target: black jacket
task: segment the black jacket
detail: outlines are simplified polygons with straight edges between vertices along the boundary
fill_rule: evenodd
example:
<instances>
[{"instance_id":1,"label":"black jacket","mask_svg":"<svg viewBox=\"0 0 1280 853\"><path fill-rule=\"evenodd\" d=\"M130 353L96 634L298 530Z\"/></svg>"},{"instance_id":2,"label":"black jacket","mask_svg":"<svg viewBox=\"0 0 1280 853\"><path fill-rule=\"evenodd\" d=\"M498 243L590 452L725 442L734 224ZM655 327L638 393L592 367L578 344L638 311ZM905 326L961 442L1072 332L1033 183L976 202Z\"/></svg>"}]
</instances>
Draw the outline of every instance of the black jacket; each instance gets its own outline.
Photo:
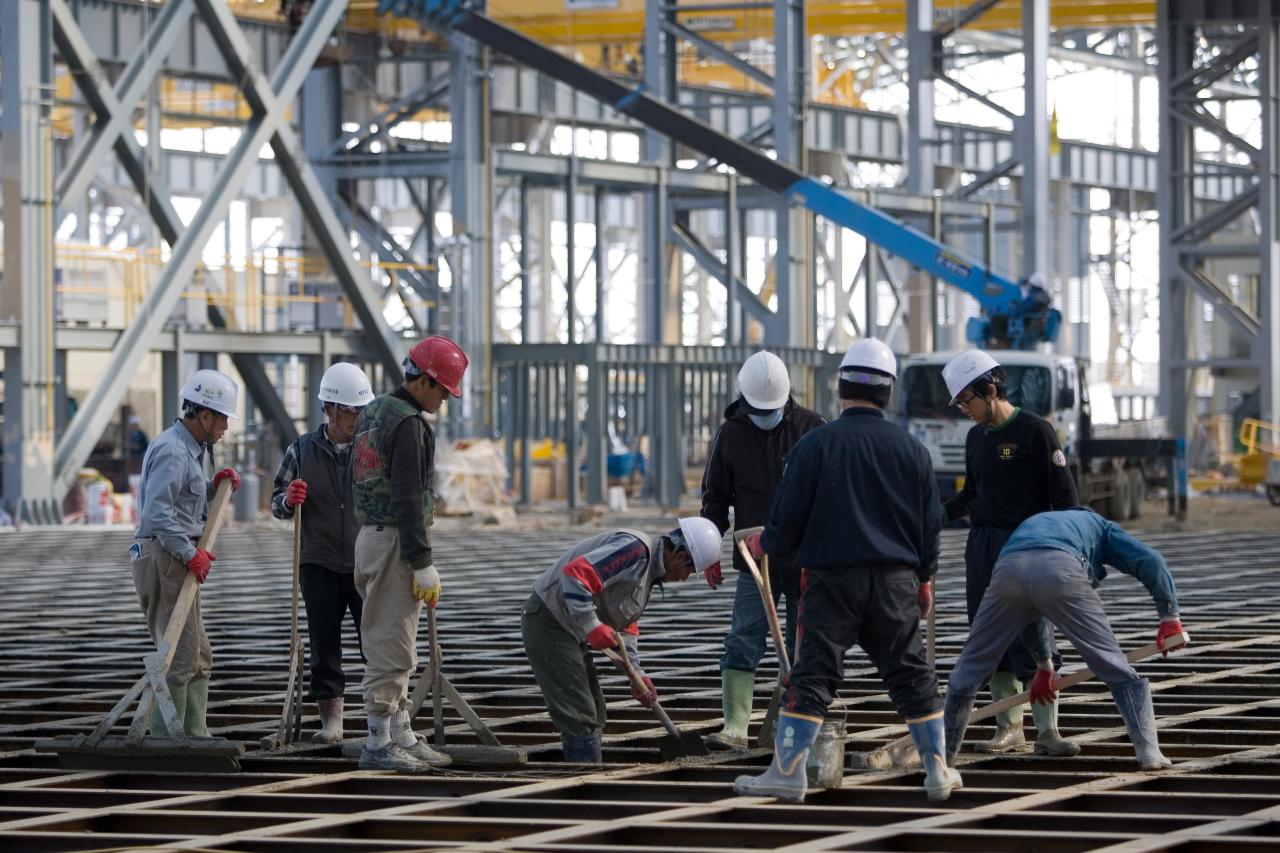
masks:
<instances>
[{"instance_id":1,"label":"black jacket","mask_svg":"<svg viewBox=\"0 0 1280 853\"><path fill-rule=\"evenodd\" d=\"M736 529L765 525L776 488L781 480L787 456L803 435L825 423L820 415L799 405L790 397L785 405L782 423L767 432L753 425L740 398L733 401L725 410L725 418L714 439L702 482L703 499L700 514L717 525L722 534L730 528L729 511L733 506ZM746 567L739 552L733 548L733 563L736 570L745 571ZM788 561L783 561L770 570L789 571L795 567Z\"/></svg>"},{"instance_id":2,"label":"black jacket","mask_svg":"<svg viewBox=\"0 0 1280 853\"><path fill-rule=\"evenodd\" d=\"M840 418L804 436L795 447L774 498L762 543L769 556L793 559L797 564L814 569L832 569L852 566L903 565L912 567L923 582L936 574L942 511L929 454L922 444L897 425L886 420L879 409L854 407L846 409Z\"/></svg>"}]
</instances>

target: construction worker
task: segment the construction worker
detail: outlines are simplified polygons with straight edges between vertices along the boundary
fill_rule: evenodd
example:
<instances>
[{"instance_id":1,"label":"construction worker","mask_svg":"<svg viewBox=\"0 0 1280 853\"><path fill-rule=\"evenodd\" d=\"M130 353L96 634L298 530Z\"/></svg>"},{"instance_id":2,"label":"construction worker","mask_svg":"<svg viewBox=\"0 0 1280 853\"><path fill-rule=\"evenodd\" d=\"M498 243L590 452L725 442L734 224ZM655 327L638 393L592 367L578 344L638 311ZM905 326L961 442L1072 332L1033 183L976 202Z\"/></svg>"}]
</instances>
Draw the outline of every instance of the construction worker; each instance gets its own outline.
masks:
<instances>
[{"instance_id":1,"label":"construction worker","mask_svg":"<svg viewBox=\"0 0 1280 853\"><path fill-rule=\"evenodd\" d=\"M203 585L216 557L197 545L205 524L209 499L223 480L229 479L236 490L241 480L235 470L226 466L206 480L205 463L212 460L212 446L224 436L230 418L236 418L238 387L231 378L215 370L194 371L180 389L181 417L150 443L144 456L138 488L138 523L130 550L134 585L152 640L158 643L164 634L188 572ZM187 737L210 737L206 721L212 650L202 622L200 598L197 590L165 678ZM170 735L157 708L150 721L152 735L162 737Z\"/></svg>"},{"instance_id":2,"label":"construction worker","mask_svg":"<svg viewBox=\"0 0 1280 853\"><path fill-rule=\"evenodd\" d=\"M988 585L994 565L1014 529L1030 516L1050 510L1070 508L1079 503L1075 484L1052 426L1039 415L1012 405L1006 394L1007 373L991 355L978 349L958 353L941 371L953 404L975 422L966 439L966 474L963 489L943 506L947 522L968 516L971 523L965 549L967 613L971 626ZM1036 673L1036 661L1020 641L1014 640L990 681L991 696L996 701L1020 693ZM1060 736L1057 727L1057 704L1031 705L1037 732L1034 753L1064 757L1079 754L1079 745ZM1023 730L1024 705L998 715L994 738L977 746L981 752L1002 753L1021 747L1025 742ZM1054 649L1055 662L1060 665L1061 657Z\"/></svg>"},{"instance_id":3,"label":"construction worker","mask_svg":"<svg viewBox=\"0 0 1280 853\"><path fill-rule=\"evenodd\" d=\"M990 675L1010 641L1020 632L1039 665L1030 689L1033 706L1057 701L1052 684L1055 672L1044 618L1063 631L1092 671L1108 686L1115 700L1143 770L1161 769L1172 764L1160 752L1149 685L1130 665L1111 630L1095 588L1105 577L1107 564L1140 580L1153 597L1160 621L1155 640L1162 650L1167 640L1183 633L1174 583L1162 555L1086 507L1036 514L1018 526L1001 552L966 643L949 679L945 704L946 733L949 759L953 759L963 738L978 689Z\"/></svg>"},{"instance_id":4,"label":"construction worker","mask_svg":"<svg viewBox=\"0 0 1280 853\"><path fill-rule=\"evenodd\" d=\"M881 341L866 339L853 343L842 360L839 373L840 418L803 436L791 453L764 530L745 539L751 554L790 559L804 568L796 655L779 720L772 765L763 775L737 777L736 793L802 801L807 790L805 763L827 709L842 680L844 654L855 642L862 647L884 680L895 708L906 720L925 771L925 790L932 801L946 800L961 783L960 774L946 766L941 697L933 668L926 661L918 623L932 605L932 579L937 567L942 513L931 463L925 446L883 416L898 371L894 354Z\"/></svg>"},{"instance_id":5,"label":"construction worker","mask_svg":"<svg viewBox=\"0 0 1280 853\"><path fill-rule=\"evenodd\" d=\"M561 733L564 761L575 763L601 763L601 736L606 720L606 710L591 652L614 648L625 641L625 651L646 687L643 691L633 684L632 697L648 708L658 700L652 680L644 675L635 651L639 633L637 621L648 603L654 584L683 581L695 573L719 572L722 536L714 524L702 517L680 518L678 528L656 538L638 531L619 529L592 536L572 548L538 578L521 616L522 636L532 671L547 703L552 722Z\"/></svg>"},{"instance_id":6,"label":"construction worker","mask_svg":"<svg viewBox=\"0 0 1280 853\"><path fill-rule=\"evenodd\" d=\"M355 546L358 530L352 496L351 446L359 413L374 399L368 376L354 364L338 363L329 367L321 378L319 396L327 422L315 431L301 436L288 447L275 478L272 499L272 514L282 520L292 519L298 506L303 506L299 579L307 617L311 697L317 704L322 728L311 737L315 743L335 743L342 740L345 678L342 668L341 632L345 615L349 612L359 640L363 604L354 582Z\"/></svg>"},{"instance_id":7,"label":"construction worker","mask_svg":"<svg viewBox=\"0 0 1280 853\"><path fill-rule=\"evenodd\" d=\"M746 359L737 376L740 396L725 409L725 418L713 440L703 479L701 516L713 522L722 534L730 528L730 508L738 530L764 525L788 454L801 436L826 422L819 414L798 405L791 396L788 370L780 358L770 352L758 352ZM735 549L732 564L738 571L730 629L721 658L723 729L707 737L707 746L714 749L746 749L756 670L764 655L769 628L762 597L740 554ZM770 584L775 604L785 595L787 657L794 656L796 610L800 589L800 567L782 560L769 563ZM708 573L705 578L713 588L721 583L720 573Z\"/></svg>"},{"instance_id":8,"label":"construction worker","mask_svg":"<svg viewBox=\"0 0 1280 853\"><path fill-rule=\"evenodd\" d=\"M358 764L362 768L417 772L449 763L448 756L429 748L413 731L409 714L408 682L417 665L416 642L421 606L436 607L441 588L427 530L433 519L435 499L433 490L435 435L422 415L436 413L448 396L460 397L468 359L459 346L447 337L430 336L417 343L403 361L404 381L396 391L377 397L360 414L355 433L353 488L356 518L360 526L355 548L355 584L363 600L362 645L366 660L363 690L369 733Z\"/></svg>"}]
</instances>

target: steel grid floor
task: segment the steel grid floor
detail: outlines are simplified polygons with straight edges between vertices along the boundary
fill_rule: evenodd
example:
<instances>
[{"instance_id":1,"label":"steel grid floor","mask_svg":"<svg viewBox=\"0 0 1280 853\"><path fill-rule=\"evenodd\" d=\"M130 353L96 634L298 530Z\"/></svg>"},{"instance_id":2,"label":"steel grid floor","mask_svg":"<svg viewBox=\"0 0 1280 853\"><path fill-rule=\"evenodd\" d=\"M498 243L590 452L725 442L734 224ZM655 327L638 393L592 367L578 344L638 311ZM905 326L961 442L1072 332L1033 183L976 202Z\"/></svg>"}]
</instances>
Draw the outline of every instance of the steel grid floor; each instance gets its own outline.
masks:
<instances>
[{"instance_id":1,"label":"steel grid floor","mask_svg":"<svg viewBox=\"0 0 1280 853\"><path fill-rule=\"evenodd\" d=\"M1139 773L1110 695L1095 681L1063 694L1061 731L1084 745L1078 759L961 755L965 787L942 805L925 800L918 771L850 771L842 789L813 793L802 806L734 796L729 783L740 772L757 772L769 761L767 752L661 764L654 718L631 701L623 678L600 668L610 710L603 769L566 767L521 651L518 616L534 575L588 530L514 532L438 530L434 550L446 584L440 623L446 673L505 743L529 748L529 769L512 775L451 772L413 778L360 772L338 747L302 747L284 756L250 752L239 775L68 772L28 748L37 738L88 731L142 672L141 658L149 647L125 558L129 533L42 529L0 535L0 850L42 851L153 847L254 851L519 850L717 850L770 849L915 851L1280 850L1280 534L1165 533L1143 536L1165 553L1174 569L1192 648L1138 667L1152 680L1163 748L1176 766L1162 773ZM287 670L290 533L282 527L227 530L202 601L216 656L208 722L216 733L253 744L275 728ZM644 620L643 658L677 724L703 733L716 730L719 716L719 659L733 588L713 592L695 580L659 593ZM849 753L884 745L904 732L874 672L855 650L841 697L848 713ZM939 589L938 654L943 679L965 636L961 532L946 532ZM1125 575L1115 575L1100 590L1125 648L1150 642L1156 622L1146 590ZM349 654L348 738L363 735L357 655ZM448 741L477 744L460 717L447 709ZM762 717L774 672L766 668L758 676L755 728ZM991 725L975 724L970 740L990 737Z\"/></svg>"}]
</instances>

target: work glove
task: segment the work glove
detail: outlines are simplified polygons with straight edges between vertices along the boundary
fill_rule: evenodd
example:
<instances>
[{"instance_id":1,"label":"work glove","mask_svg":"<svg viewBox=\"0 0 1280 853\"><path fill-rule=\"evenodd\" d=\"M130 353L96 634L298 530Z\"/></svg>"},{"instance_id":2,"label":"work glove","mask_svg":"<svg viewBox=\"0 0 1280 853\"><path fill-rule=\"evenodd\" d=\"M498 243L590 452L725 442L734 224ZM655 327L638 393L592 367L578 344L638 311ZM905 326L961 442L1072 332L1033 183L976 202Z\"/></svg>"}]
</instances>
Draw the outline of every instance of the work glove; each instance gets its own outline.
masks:
<instances>
[{"instance_id":1,"label":"work glove","mask_svg":"<svg viewBox=\"0 0 1280 853\"><path fill-rule=\"evenodd\" d=\"M441 592L441 585L438 573L433 564L413 572L412 590L414 597L431 607L435 607Z\"/></svg>"},{"instance_id":2,"label":"work glove","mask_svg":"<svg viewBox=\"0 0 1280 853\"><path fill-rule=\"evenodd\" d=\"M304 480L298 479L294 479L289 484L286 490L285 497L285 504L290 507L294 507L304 504L307 493L307 484Z\"/></svg>"},{"instance_id":3,"label":"work glove","mask_svg":"<svg viewBox=\"0 0 1280 853\"><path fill-rule=\"evenodd\" d=\"M214 476L212 481L215 489L216 490L221 481L228 478L231 480L233 491L238 490L241 484L241 480L237 472L233 468L227 467L218 471Z\"/></svg>"},{"instance_id":4,"label":"work glove","mask_svg":"<svg viewBox=\"0 0 1280 853\"><path fill-rule=\"evenodd\" d=\"M1056 701L1057 694L1053 687L1054 671L1050 669L1037 669L1030 691L1030 696L1032 703L1046 705Z\"/></svg>"},{"instance_id":5,"label":"work glove","mask_svg":"<svg viewBox=\"0 0 1280 853\"><path fill-rule=\"evenodd\" d=\"M927 618L933 606L934 600L933 582L931 580L920 583L917 592L917 600L921 618Z\"/></svg>"},{"instance_id":6,"label":"work glove","mask_svg":"<svg viewBox=\"0 0 1280 853\"><path fill-rule=\"evenodd\" d=\"M633 699L646 708L652 708L657 701L657 696L656 689L651 679L647 676L642 676L643 688L633 682L631 688L631 694Z\"/></svg>"},{"instance_id":7,"label":"work glove","mask_svg":"<svg viewBox=\"0 0 1280 853\"><path fill-rule=\"evenodd\" d=\"M196 578L199 583L203 584L207 578L211 568L212 564L216 559L214 555L206 550L197 548L194 556L187 561L185 565L188 571Z\"/></svg>"},{"instance_id":8,"label":"work glove","mask_svg":"<svg viewBox=\"0 0 1280 853\"><path fill-rule=\"evenodd\" d=\"M1156 641L1157 647L1161 649L1163 656L1167 657L1168 651L1163 649L1166 641L1181 634L1184 630L1179 618L1173 617L1161 621L1158 630Z\"/></svg>"},{"instance_id":9,"label":"work glove","mask_svg":"<svg viewBox=\"0 0 1280 853\"><path fill-rule=\"evenodd\" d=\"M762 533L758 532L748 536L745 541L747 549L754 560L758 561L764 556L765 552L761 541Z\"/></svg>"},{"instance_id":10,"label":"work glove","mask_svg":"<svg viewBox=\"0 0 1280 853\"><path fill-rule=\"evenodd\" d=\"M704 574L707 584L711 589L715 589L723 583L723 578L721 565L717 562L705 570Z\"/></svg>"},{"instance_id":11,"label":"work glove","mask_svg":"<svg viewBox=\"0 0 1280 853\"><path fill-rule=\"evenodd\" d=\"M618 645L618 638L616 632L609 626L602 623L598 625L589 632L587 636L587 641L590 648L596 651L602 651L606 649L613 648Z\"/></svg>"}]
</instances>

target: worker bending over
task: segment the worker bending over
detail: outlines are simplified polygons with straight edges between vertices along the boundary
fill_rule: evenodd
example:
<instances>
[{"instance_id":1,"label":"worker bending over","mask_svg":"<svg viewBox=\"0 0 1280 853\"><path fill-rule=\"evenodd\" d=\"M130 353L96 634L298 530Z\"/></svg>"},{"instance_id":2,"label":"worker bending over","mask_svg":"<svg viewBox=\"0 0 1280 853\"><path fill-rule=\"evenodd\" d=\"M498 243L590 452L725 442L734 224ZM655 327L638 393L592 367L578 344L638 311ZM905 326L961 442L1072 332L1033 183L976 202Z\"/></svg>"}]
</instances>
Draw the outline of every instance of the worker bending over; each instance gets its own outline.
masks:
<instances>
[{"instance_id":1,"label":"worker bending over","mask_svg":"<svg viewBox=\"0 0 1280 853\"><path fill-rule=\"evenodd\" d=\"M363 601L362 644L367 663L362 685L369 732L359 763L360 768L418 772L449 763L449 757L428 747L413 731L409 711L408 683L417 665L416 644L421 606L435 607L441 590L427 529L433 521L435 498L433 490L435 438L423 415L436 413L449 395L459 397L468 359L456 342L444 337L431 335L414 346L403 363L405 377L398 390L375 398L358 417L355 434L353 488L356 518L360 526L355 548L355 584Z\"/></svg>"},{"instance_id":2,"label":"worker bending over","mask_svg":"<svg viewBox=\"0 0 1280 853\"><path fill-rule=\"evenodd\" d=\"M318 707L322 728L311 737L315 743L335 743L342 740L345 678L342 668L341 626L348 611L359 641L363 602L354 582L355 546L358 531L352 494L351 447L358 415L374 398L367 375L354 364L340 363L330 366L321 378L319 396L327 423L289 444L275 478L271 504L274 517L284 520L293 518L297 507L306 505L301 524L300 584L306 612L311 695Z\"/></svg>"},{"instance_id":3,"label":"worker bending over","mask_svg":"<svg viewBox=\"0 0 1280 853\"><path fill-rule=\"evenodd\" d=\"M601 763L601 735L606 722L606 709L591 652L614 648L625 642L625 650L647 689L632 685L632 697L648 708L658 700L652 680L644 675L635 652L639 633L637 621L646 607L654 585L682 581L695 573L719 572L721 535L713 523L701 517L681 518L677 529L655 538L638 531L620 529L592 536L572 548L538 578L521 616L522 636L532 671L545 699L552 722L561 733L564 761L578 763Z\"/></svg>"},{"instance_id":4,"label":"worker bending over","mask_svg":"<svg viewBox=\"0 0 1280 853\"><path fill-rule=\"evenodd\" d=\"M229 479L236 490L241 482L234 468L221 468L210 481L205 475L205 461L212 462L212 445L220 441L236 411L238 389L234 381L218 371L206 369L194 372L180 389L181 418L150 443L144 456L138 488L139 522L130 551L134 584L153 642L160 643L188 572L202 585L216 557L197 546L206 521L208 502L222 480ZM212 651L202 620L200 597L198 589L178 641L166 679L179 718L188 737L210 737L206 721ZM162 738L169 734L157 707L150 718L151 733Z\"/></svg>"},{"instance_id":5,"label":"worker bending over","mask_svg":"<svg viewBox=\"0 0 1280 853\"><path fill-rule=\"evenodd\" d=\"M732 507L735 527L742 529L764 525L788 455L800 437L826 422L816 413L798 405L791 396L787 367L775 354L759 351L747 359L737 376L740 396L725 409L725 419L713 440L702 483L703 500L700 515L714 523L722 534L730 528L729 514ZM746 749L756 669L764 655L769 627L761 593L735 548L732 566L740 571L735 588L731 624L720 663L722 686L723 728L705 739L712 749ZM785 559L769 563L770 583L775 606L785 593L786 637L789 658L794 656L796 611L800 592L800 568ZM713 588L722 581L718 573L706 575Z\"/></svg>"},{"instance_id":6,"label":"worker bending over","mask_svg":"<svg viewBox=\"0 0 1280 853\"><path fill-rule=\"evenodd\" d=\"M929 455L923 445L883 416L898 371L894 354L880 340L855 341L843 358L839 372L840 418L807 434L795 446L776 494L765 531L746 538L753 556L785 557L805 567L799 611L798 647L778 725L773 763L761 777L738 776L735 792L801 801L806 793L805 762L827 709L842 680L844 654L855 642L862 647L887 685L893 706L906 720L925 771L925 788L930 800L945 800L961 782L960 774L946 766L941 699L934 670L926 661L918 623L932 605L932 577L936 573L942 511Z\"/></svg>"},{"instance_id":7,"label":"worker bending over","mask_svg":"<svg viewBox=\"0 0 1280 853\"><path fill-rule=\"evenodd\" d=\"M956 355L941 371L953 404L975 422L966 439L966 472L963 490L944 505L947 522L969 515L971 525L965 549L967 614L972 624L1000 552L1016 526L1034 514L1075 506L1078 502L1075 484L1052 426L1036 413L1014 406L1007 397L1007 372L986 351L970 350ZM1002 655L989 687L994 700L1019 694L1036 673L1036 660L1017 639ZM1031 705L1037 732L1035 753L1070 757L1079 753L1079 745L1061 738L1057 730L1057 704ZM1024 706L1019 705L997 716L997 730L992 740L978 745L979 751L1001 753L1020 747L1026 742L1023 730ZM1055 664L1060 665L1061 656L1051 648Z\"/></svg>"},{"instance_id":8,"label":"worker bending over","mask_svg":"<svg viewBox=\"0 0 1280 853\"><path fill-rule=\"evenodd\" d=\"M1010 537L995 566L989 586L972 625L970 635L949 679L945 704L948 759L954 759L965 732L977 692L1010 642L1020 631L1039 664L1030 690L1033 706L1057 700L1052 685L1055 670L1050 658L1046 618L1064 633L1092 671L1108 686L1115 700L1143 771L1171 766L1159 748L1149 684L1129 664L1110 627L1095 587L1106 577L1106 564L1137 578L1151 592L1160 620L1156 640L1158 648L1184 631L1178 616L1176 588L1162 555L1086 507L1035 515L1022 523Z\"/></svg>"}]
</instances>

